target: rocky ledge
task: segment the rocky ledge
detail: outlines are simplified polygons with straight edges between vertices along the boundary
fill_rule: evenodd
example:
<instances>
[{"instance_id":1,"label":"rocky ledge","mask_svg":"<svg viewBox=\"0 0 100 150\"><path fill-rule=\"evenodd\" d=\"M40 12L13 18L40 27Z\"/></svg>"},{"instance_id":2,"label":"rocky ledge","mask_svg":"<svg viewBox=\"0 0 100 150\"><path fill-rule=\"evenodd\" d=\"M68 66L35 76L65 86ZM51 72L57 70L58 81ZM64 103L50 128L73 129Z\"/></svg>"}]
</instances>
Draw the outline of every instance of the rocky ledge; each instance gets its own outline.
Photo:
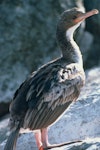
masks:
<instances>
[{"instance_id":1,"label":"rocky ledge","mask_svg":"<svg viewBox=\"0 0 100 150\"><path fill-rule=\"evenodd\" d=\"M61 119L52 126L49 130L49 140L51 144L56 143L60 143L68 141L82 140L84 142L80 142L64 146L58 148L54 148L51 150L100 150L100 67L96 68L94 68L86 72L86 84L84 88L83 89L78 101L72 104L65 114L63 115ZM37 150L33 132L32 132L25 130L21 130L21 133L18 139L17 146L17 150L33 150L31 149ZM6 137L8 136L7 122L8 124L8 116L0 122L0 150L3 150L6 141Z\"/></svg>"}]
</instances>

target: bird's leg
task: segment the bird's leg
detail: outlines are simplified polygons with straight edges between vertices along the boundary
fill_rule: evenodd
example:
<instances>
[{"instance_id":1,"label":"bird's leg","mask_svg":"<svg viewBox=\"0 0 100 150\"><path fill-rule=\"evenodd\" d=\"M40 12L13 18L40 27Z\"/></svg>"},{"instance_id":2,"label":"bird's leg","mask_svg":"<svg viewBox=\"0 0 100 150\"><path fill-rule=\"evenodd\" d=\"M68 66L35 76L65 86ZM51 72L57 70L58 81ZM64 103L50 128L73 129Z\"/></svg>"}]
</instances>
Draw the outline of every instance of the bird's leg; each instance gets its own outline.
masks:
<instances>
[{"instance_id":1,"label":"bird's leg","mask_svg":"<svg viewBox=\"0 0 100 150\"><path fill-rule=\"evenodd\" d=\"M53 148L60 147L66 145L72 144L78 142L83 142L81 141L77 141L79 140L67 142L59 144L52 144L54 145L49 144L48 139L48 128L44 128L40 130L36 130L35 135L36 142L38 147L38 150L47 150Z\"/></svg>"},{"instance_id":2,"label":"bird's leg","mask_svg":"<svg viewBox=\"0 0 100 150\"><path fill-rule=\"evenodd\" d=\"M37 130L33 133L35 134L36 143L39 150L44 150L43 147L41 135L41 130Z\"/></svg>"},{"instance_id":3,"label":"bird's leg","mask_svg":"<svg viewBox=\"0 0 100 150\"><path fill-rule=\"evenodd\" d=\"M75 140L77 141L72 141L59 144L51 144L53 145L49 144L48 139L48 128L43 128L41 131L41 136L43 147L44 149L42 150L47 150L53 148L59 147L71 144L78 142L82 142L83 141Z\"/></svg>"},{"instance_id":4,"label":"bird's leg","mask_svg":"<svg viewBox=\"0 0 100 150\"><path fill-rule=\"evenodd\" d=\"M50 145L48 141L48 129L46 128L44 128L40 130L37 130L34 132L37 145L38 149L39 150L46 150Z\"/></svg>"},{"instance_id":5,"label":"bird's leg","mask_svg":"<svg viewBox=\"0 0 100 150\"><path fill-rule=\"evenodd\" d=\"M48 141L48 128L43 128L41 131L41 136L44 149L46 149L50 146L51 146Z\"/></svg>"}]
</instances>

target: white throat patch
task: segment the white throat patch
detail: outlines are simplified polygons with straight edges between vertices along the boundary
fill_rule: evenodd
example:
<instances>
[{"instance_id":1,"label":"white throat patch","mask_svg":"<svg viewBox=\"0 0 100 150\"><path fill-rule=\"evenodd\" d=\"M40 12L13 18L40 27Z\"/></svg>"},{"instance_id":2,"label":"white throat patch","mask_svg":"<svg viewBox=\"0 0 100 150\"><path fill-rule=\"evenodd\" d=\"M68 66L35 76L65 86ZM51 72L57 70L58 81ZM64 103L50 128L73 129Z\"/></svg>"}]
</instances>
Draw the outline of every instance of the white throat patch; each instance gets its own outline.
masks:
<instances>
[{"instance_id":1,"label":"white throat patch","mask_svg":"<svg viewBox=\"0 0 100 150\"><path fill-rule=\"evenodd\" d=\"M78 28L81 23L80 21L79 23L74 26L70 28L66 31L66 38L69 40L73 40L73 35L74 31Z\"/></svg>"}]
</instances>

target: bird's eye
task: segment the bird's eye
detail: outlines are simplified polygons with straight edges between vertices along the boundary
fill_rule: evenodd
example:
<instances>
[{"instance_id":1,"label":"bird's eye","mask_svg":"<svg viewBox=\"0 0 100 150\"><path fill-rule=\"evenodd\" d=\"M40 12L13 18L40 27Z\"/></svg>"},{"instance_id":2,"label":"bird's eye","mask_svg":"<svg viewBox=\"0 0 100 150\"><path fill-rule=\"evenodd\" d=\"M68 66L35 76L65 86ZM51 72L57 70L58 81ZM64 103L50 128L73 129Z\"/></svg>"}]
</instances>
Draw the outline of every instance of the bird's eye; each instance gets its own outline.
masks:
<instances>
[{"instance_id":1,"label":"bird's eye","mask_svg":"<svg viewBox=\"0 0 100 150\"><path fill-rule=\"evenodd\" d=\"M72 18L73 20L77 18L77 16L73 16Z\"/></svg>"}]
</instances>

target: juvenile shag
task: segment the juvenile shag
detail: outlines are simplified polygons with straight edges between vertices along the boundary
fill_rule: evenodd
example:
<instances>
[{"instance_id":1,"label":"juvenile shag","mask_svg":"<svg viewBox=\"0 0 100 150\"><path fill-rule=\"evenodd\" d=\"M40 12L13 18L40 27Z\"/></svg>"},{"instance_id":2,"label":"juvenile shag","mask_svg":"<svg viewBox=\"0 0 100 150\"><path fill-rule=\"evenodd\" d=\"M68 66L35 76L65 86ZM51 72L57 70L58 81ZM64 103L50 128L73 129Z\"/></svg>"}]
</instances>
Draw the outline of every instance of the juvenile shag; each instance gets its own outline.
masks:
<instances>
[{"instance_id":1,"label":"juvenile shag","mask_svg":"<svg viewBox=\"0 0 100 150\"><path fill-rule=\"evenodd\" d=\"M15 93L13 100L10 106L10 122L11 132L10 136L9 136L5 147L4 150L14 150L16 146L16 143L20 129L20 128L24 128L24 129L28 128L31 130L35 130L35 136L38 148L40 150L49 149L47 148L53 147L49 144L47 131L48 127L54 123L65 111L73 101L76 101L80 93L81 89L84 84L85 80L85 73L84 75L82 56L80 50L78 46L73 39L73 34L76 29L86 18L98 13L98 10L95 9L86 13L84 13L78 9L74 8L63 12L60 18L57 26L57 30L56 34L58 43L62 52L62 56L59 58L53 61L48 63L40 68L36 71L32 73L28 79L27 78L25 82L23 82L19 88ZM54 147L57 146L58 145L54 145Z\"/></svg>"}]
</instances>

